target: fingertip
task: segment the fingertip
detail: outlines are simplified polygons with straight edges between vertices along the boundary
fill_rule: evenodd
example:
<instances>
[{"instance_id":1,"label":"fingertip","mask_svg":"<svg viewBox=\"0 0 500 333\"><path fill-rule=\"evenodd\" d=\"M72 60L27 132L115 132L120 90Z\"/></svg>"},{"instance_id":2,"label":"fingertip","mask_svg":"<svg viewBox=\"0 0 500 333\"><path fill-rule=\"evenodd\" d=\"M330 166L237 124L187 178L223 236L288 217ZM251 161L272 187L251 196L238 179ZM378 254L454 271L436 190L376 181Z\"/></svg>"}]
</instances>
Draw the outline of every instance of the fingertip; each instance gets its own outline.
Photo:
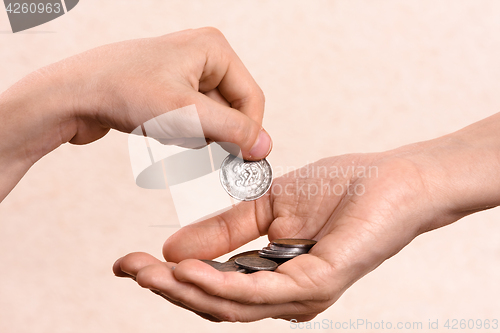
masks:
<instances>
[{"instance_id":1,"label":"fingertip","mask_svg":"<svg viewBox=\"0 0 500 333\"><path fill-rule=\"evenodd\" d=\"M173 261L170 255L169 255L171 251L170 248L171 247L169 239L167 239L164 243L162 249L162 253L164 258L167 262L169 261Z\"/></svg>"},{"instance_id":2,"label":"fingertip","mask_svg":"<svg viewBox=\"0 0 500 333\"><path fill-rule=\"evenodd\" d=\"M141 269L145 267L153 264L160 263L160 261L154 257L146 253L140 252L134 252L136 253L131 253L125 256L117 261L122 272L131 276L136 276Z\"/></svg>"},{"instance_id":3,"label":"fingertip","mask_svg":"<svg viewBox=\"0 0 500 333\"><path fill-rule=\"evenodd\" d=\"M271 138L267 131L262 128L261 129L254 144L248 153L246 159L251 160L260 160L268 156L273 146Z\"/></svg>"},{"instance_id":4,"label":"fingertip","mask_svg":"<svg viewBox=\"0 0 500 333\"><path fill-rule=\"evenodd\" d=\"M120 277L130 277L130 275L126 273L121 270L121 259L124 257L120 257L122 258L117 259L113 265L112 268L112 270L115 276Z\"/></svg>"},{"instance_id":5,"label":"fingertip","mask_svg":"<svg viewBox=\"0 0 500 333\"><path fill-rule=\"evenodd\" d=\"M179 245L178 247L179 242L175 240L178 238L176 233L172 235L164 242L162 252L164 259L168 262L178 262L182 260L182 256L179 256Z\"/></svg>"}]
</instances>

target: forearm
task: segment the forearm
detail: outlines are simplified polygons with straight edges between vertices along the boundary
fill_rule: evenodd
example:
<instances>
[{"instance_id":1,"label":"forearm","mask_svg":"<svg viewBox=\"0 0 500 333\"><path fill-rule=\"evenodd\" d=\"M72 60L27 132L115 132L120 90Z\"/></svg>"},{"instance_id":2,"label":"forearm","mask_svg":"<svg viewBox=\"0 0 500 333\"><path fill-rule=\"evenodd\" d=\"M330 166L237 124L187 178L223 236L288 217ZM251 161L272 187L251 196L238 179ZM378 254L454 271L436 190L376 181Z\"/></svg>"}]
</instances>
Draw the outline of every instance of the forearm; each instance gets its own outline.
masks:
<instances>
[{"instance_id":1,"label":"forearm","mask_svg":"<svg viewBox=\"0 0 500 333\"><path fill-rule=\"evenodd\" d=\"M69 141L76 131L75 123L70 117L70 97L65 96L64 86L56 74L52 75L44 75L43 70L29 75L0 95L0 171L0 201L2 201L32 165L43 156L56 148L63 143Z\"/></svg>"}]
</instances>

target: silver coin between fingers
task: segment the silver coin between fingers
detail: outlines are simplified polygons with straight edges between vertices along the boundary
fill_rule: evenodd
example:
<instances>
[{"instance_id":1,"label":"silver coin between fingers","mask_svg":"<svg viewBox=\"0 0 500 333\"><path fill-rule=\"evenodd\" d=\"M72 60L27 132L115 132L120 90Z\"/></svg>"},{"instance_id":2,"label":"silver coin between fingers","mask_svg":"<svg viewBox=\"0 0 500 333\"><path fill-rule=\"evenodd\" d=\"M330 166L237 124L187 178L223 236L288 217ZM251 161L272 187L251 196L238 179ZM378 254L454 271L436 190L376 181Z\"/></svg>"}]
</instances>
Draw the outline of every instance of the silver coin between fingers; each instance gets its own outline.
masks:
<instances>
[{"instance_id":1,"label":"silver coin between fingers","mask_svg":"<svg viewBox=\"0 0 500 333\"><path fill-rule=\"evenodd\" d=\"M272 183L272 168L265 158L259 161L246 161L233 155L228 155L221 164L220 173L220 180L223 187L228 194L237 200L246 201L250 201L255 200L263 196L268 190Z\"/></svg>"},{"instance_id":2,"label":"silver coin between fingers","mask_svg":"<svg viewBox=\"0 0 500 333\"><path fill-rule=\"evenodd\" d=\"M254 271L263 271L261 270L269 271L273 271L279 266L276 262L264 258L256 257L240 257L235 259L235 263L239 266L247 270Z\"/></svg>"}]
</instances>

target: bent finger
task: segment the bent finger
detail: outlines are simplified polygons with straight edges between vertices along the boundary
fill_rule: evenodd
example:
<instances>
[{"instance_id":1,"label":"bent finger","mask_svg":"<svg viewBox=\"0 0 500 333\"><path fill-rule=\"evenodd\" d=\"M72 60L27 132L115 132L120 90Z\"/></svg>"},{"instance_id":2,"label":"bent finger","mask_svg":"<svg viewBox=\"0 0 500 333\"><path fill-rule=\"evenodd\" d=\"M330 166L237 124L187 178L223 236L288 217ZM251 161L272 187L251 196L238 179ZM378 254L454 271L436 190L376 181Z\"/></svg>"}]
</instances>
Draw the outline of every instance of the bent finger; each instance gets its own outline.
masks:
<instances>
[{"instance_id":1,"label":"bent finger","mask_svg":"<svg viewBox=\"0 0 500 333\"><path fill-rule=\"evenodd\" d=\"M164 265L158 264L148 266L141 270L137 276L137 281L142 287L152 289L158 290L170 299L181 303L194 312L204 313L215 317L220 320L234 322L238 321L243 322L253 321L269 317L275 317L282 316L286 314L297 314L309 311L306 307L292 303L282 304L262 304L256 305L239 303L226 299L208 294L198 287L192 284L178 281L173 275L173 271ZM200 265L208 270L209 274L215 272L212 268L200 262ZM227 275L242 274L234 272L226 272Z\"/></svg>"}]
</instances>

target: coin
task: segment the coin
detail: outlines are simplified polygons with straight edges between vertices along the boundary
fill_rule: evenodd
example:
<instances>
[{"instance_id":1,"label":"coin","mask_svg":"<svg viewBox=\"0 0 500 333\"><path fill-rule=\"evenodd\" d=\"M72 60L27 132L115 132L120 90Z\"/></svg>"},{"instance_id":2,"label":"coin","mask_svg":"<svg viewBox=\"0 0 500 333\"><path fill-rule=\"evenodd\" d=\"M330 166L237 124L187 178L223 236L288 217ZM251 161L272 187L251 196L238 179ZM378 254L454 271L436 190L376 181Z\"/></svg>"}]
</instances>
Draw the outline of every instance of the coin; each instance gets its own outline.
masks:
<instances>
[{"instance_id":1,"label":"coin","mask_svg":"<svg viewBox=\"0 0 500 333\"><path fill-rule=\"evenodd\" d=\"M238 272L247 274L262 270L270 271L274 271L277 267L285 262L309 251L316 241L307 239L297 239L287 238L285 239L276 239L260 250L247 251L235 255L226 262L222 263L212 260L200 260L223 272Z\"/></svg>"},{"instance_id":2,"label":"coin","mask_svg":"<svg viewBox=\"0 0 500 333\"><path fill-rule=\"evenodd\" d=\"M234 272L247 273L245 269L236 264L235 261L226 261L228 262L221 263L221 264L217 269L222 272Z\"/></svg>"},{"instance_id":3,"label":"coin","mask_svg":"<svg viewBox=\"0 0 500 333\"><path fill-rule=\"evenodd\" d=\"M220 266L222 263L216 261L210 260L199 260L209 265L218 270Z\"/></svg>"},{"instance_id":4,"label":"coin","mask_svg":"<svg viewBox=\"0 0 500 333\"><path fill-rule=\"evenodd\" d=\"M292 247L285 247L276 245L271 243L268 247L271 250L283 252L288 252L300 254L305 253L307 253L309 249L308 248Z\"/></svg>"},{"instance_id":5,"label":"coin","mask_svg":"<svg viewBox=\"0 0 500 333\"><path fill-rule=\"evenodd\" d=\"M288 250L288 248L282 248L286 250L280 250L272 249L271 247L267 246L263 248L262 248L260 252L275 253L291 255L296 256L305 253L309 252L307 251L296 251L296 249Z\"/></svg>"},{"instance_id":6,"label":"coin","mask_svg":"<svg viewBox=\"0 0 500 333\"><path fill-rule=\"evenodd\" d=\"M237 254L228 259L228 261L232 261L240 257L259 257L259 250L250 250L252 251L248 251Z\"/></svg>"},{"instance_id":7,"label":"coin","mask_svg":"<svg viewBox=\"0 0 500 333\"><path fill-rule=\"evenodd\" d=\"M275 258L283 259L287 258L290 259L295 257L301 254L302 253L288 252L276 251L272 250L268 247L264 247L263 249L259 251L259 255L262 257L267 258Z\"/></svg>"},{"instance_id":8,"label":"coin","mask_svg":"<svg viewBox=\"0 0 500 333\"><path fill-rule=\"evenodd\" d=\"M278 266L279 265L275 262L264 258L252 257L242 257L235 259L235 263L239 266L247 270L254 271L263 271L261 270L270 271L274 271Z\"/></svg>"},{"instance_id":9,"label":"coin","mask_svg":"<svg viewBox=\"0 0 500 333\"><path fill-rule=\"evenodd\" d=\"M271 245L293 248L305 248L309 249L315 245L316 241L315 240L307 239L282 238L284 239L277 239L271 242Z\"/></svg>"},{"instance_id":10,"label":"coin","mask_svg":"<svg viewBox=\"0 0 500 333\"><path fill-rule=\"evenodd\" d=\"M265 158L259 161L247 161L230 154L222 162L219 175L222 186L229 195L238 200L245 201L250 201L255 200L264 195L270 187L272 182L272 168Z\"/></svg>"},{"instance_id":11,"label":"coin","mask_svg":"<svg viewBox=\"0 0 500 333\"><path fill-rule=\"evenodd\" d=\"M199 260L211 266L219 271L224 272L239 272L246 273L246 270L235 264L234 261L230 261L226 262L223 263L212 260Z\"/></svg>"}]
</instances>

